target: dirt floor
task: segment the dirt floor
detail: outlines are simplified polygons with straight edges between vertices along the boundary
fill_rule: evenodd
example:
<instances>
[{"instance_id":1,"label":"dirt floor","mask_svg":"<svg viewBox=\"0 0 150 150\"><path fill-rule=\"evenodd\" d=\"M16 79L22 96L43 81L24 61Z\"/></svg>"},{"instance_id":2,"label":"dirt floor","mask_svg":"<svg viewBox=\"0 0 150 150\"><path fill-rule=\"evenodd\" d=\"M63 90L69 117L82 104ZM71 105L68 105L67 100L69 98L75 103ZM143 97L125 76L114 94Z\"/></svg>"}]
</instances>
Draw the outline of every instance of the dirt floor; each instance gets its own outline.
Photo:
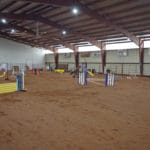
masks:
<instances>
[{"instance_id":1,"label":"dirt floor","mask_svg":"<svg viewBox=\"0 0 150 150\"><path fill-rule=\"evenodd\" d=\"M61 74L47 72L40 75L27 74L25 77L25 87L27 88L27 92L19 92L8 94L4 94L0 95L0 150L150 150L150 78L121 79L117 80L114 87L104 87L90 82L87 86L82 86L77 84L76 79L67 73Z\"/></svg>"}]
</instances>

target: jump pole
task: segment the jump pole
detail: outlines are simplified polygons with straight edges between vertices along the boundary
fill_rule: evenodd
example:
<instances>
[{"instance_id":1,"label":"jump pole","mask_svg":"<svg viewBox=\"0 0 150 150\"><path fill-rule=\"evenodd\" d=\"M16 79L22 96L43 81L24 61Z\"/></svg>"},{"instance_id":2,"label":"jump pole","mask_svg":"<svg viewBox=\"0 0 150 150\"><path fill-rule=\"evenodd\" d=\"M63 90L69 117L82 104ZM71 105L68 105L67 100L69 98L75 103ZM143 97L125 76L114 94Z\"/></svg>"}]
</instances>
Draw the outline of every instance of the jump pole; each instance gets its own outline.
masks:
<instances>
[{"instance_id":1,"label":"jump pole","mask_svg":"<svg viewBox=\"0 0 150 150\"><path fill-rule=\"evenodd\" d=\"M78 84L82 85L86 85L87 83L87 79L86 72L79 72Z\"/></svg>"}]
</instances>

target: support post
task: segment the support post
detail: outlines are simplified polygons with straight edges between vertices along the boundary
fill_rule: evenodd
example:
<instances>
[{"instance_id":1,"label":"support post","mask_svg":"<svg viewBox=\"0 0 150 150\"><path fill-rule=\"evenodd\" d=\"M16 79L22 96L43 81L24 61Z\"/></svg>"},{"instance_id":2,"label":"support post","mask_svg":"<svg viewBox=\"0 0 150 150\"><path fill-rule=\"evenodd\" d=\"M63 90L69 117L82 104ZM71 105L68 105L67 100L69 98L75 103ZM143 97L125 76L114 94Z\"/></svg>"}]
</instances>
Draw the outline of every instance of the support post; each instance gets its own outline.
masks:
<instances>
[{"instance_id":1,"label":"support post","mask_svg":"<svg viewBox=\"0 0 150 150\"><path fill-rule=\"evenodd\" d=\"M106 63L106 45L107 44L103 43L101 45L101 52L102 66L102 72L104 75Z\"/></svg>"},{"instance_id":2,"label":"support post","mask_svg":"<svg viewBox=\"0 0 150 150\"><path fill-rule=\"evenodd\" d=\"M79 66L79 56L78 47L75 47L74 50L75 61L75 65L77 69Z\"/></svg>"},{"instance_id":3,"label":"support post","mask_svg":"<svg viewBox=\"0 0 150 150\"><path fill-rule=\"evenodd\" d=\"M139 42L139 57L140 71L140 75L143 76L143 69L144 55L144 41L140 39Z\"/></svg>"},{"instance_id":4,"label":"support post","mask_svg":"<svg viewBox=\"0 0 150 150\"><path fill-rule=\"evenodd\" d=\"M54 50L54 55L55 65L55 69L58 69L59 61L59 56L58 51L55 47Z\"/></svg>"}]
</instances>

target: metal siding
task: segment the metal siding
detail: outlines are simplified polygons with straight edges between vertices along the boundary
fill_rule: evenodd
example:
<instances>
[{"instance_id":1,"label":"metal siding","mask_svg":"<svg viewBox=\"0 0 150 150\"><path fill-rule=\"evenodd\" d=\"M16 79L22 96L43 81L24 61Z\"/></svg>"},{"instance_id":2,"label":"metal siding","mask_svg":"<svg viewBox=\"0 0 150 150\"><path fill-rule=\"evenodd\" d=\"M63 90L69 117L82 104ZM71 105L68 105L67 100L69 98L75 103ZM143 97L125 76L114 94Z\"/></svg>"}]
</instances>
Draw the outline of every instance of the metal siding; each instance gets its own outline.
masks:
<instances>
[{"instance_id":1,"label":"metal siding","mask_svg":"<svg viewBox=\"0 0 150 150\"><path fill-rule=\"evenodd\" d=\"M119 63L117 62L122 63L138 63L139 61L139 54L138 49L133 49L135 50L127 50L127 56L120 56L118 55L118 51L117 50L113 51L107 51L106 58L106 62L109 63L113 63L111 62L115 63Z\"/></svg>"},{"instance_id":2,"label":"metal siding","mask_svg":"<svg viewBox=\"0 0 150 150\"><path fill-rule=\"evenodd\" d=\"M81 55L79 55L79 57L80 63L85 62L90 63L94 62L95 63L101 63L101 56L102 55L98 56L93 55L98 52L100 52L98 51L96 52L88 52L90 53L90 57L81 57ZM83 51L82 53L84 53ZM81 53L80 52L80 54L81 54Z\"/></svg>"},{"instance_id":3,"label":"metal siding","mask_svg":"<svg viewBox=\"0 0 150 150\"><path fill-rule=\"evenodd\" d=\"M150 76L150 64L144 64L144 75L149 76Z\"/></svg>"},{"instance_id":4,"label":"metal siding","mask_svg":"<svg viewBox=\"0 0 150 150\"><path fill-rule=\"evenodd\" d=\"M144 63L150 63L150 49L145 49L144 52Z\"/></svg>"},{"instance_id":5,"label":"metal siding","mask_svg":"<svg viewBox=\"0 0 150 150\"><path fill-rule=\"evenodd\" d=\"M60 53L59 56L59 63L69 63L67 62L71 63L70 62L74 63L75 62L74 53L72 53L71 52L70 57L65 57L65 53Z\"/></svg>"},{"instance_id":6,"label":"metal siding","mask_svg":"<svg viewBox=\"0 0 150 150\"><path fill-rule=\"evenodd\" d=\"M54 55L52 54L46 54L45 57L45 62L55 62L54 59Z\"/></svg>"},{"instance_id":7,"label":"metal siding","mask_svg":"<svg viewBox=\"0 0 150 150\"><path fill-rule=\"evenodd\" d=\"M136 75L140 75L139 55L139 50L137 49L127 50L127 56L118 56L117 54L117 50L115 51L106 51L107 55L106 56L106 69L110 69L114 72L118 74L125 74ZM102 71L101 59L101 55L99 56L95 56L95 53L97 52L90 52L90 57L81 57L81 55L79 55L79 61L80 64L86 62L87 62L88 68L91 69L96 69L96 71L101 73ZM67 63L68 65L68 70L72 70L75 66L74 65L74 55L72 52L70 58L66 58L65 59L64 54L59 54L59 62L62 63ZM150 63L150 50L149 49L145 49L144 54L144 63L147 63L147 64L144 64L144 75L150 75L150 64L149 65L148 63ZM45 56L45 60L51 62L51 65L54 61L54 59L53 54L49 54Z\"/></svg>"}]
</instances>

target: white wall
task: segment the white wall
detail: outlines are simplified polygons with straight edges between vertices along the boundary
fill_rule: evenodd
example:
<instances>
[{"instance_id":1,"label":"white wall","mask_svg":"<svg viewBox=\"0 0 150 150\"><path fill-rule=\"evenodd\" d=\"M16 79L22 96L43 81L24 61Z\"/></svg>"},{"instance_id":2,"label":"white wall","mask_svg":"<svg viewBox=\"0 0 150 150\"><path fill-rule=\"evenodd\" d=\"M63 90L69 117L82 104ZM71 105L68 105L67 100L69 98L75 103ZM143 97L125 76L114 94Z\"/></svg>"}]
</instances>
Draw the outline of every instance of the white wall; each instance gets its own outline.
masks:
<instances>
[{"instance_id":1,"label":"white wall","mask_svg":"<svg viewBox=\"0 0 150 150\"><path fill-rule=\"evenodd\" d=\"M60 53L59 56L59 63L62 64L60 63L64 64L68 64L68 70L70 71L74 69L75 67L75 59L73 51L72 53Z\"/></svg>"},{"instance_id":2,"label":"white wall","mask_svg":"<svg viewBox=\"0 0 150 150\"><path fill-rule=\"evenodd\" d=\"M150 64L147 63L150 63L150 47L149 49L145 49L144 54L144 59L145 57L144 61L145 65L144 63L144 75L150 75Z\"/></svg>"},{"instance_id":3,"label":"white wall","mask_svg":"<svg viewBox=\"0 0 150 150\"><path fill-rule=\"evenodd\" d=\"M107 51L106 60L107 64L106 62L106 68L108 68L119 74L135 74L139 75L140 74L140 70L139 66L140 67L138 63L139 63L139 50L137 49L129 49L131 50L127 49L129 50L125 50L127 55L123 56L120 56L118 52L121 50L113 50L113 51L111 50Z\"/></svg>"},{"instance_id":4,"label":"white wall","mask_svg":"<svg viewBox=\"0 0 150 150\"><path fill-rule=\"evenodd\" d=\"M2 38L0 38L0 63L5 63L14 64L26 64L30 66L33 64L43 65L44 63L44 57L45 55L42 49L34 48L30 46L23 44L22 44L12 41Z\"/></svg>"},{"instance_id":5,"label":"white wall","mask_svg":"<svg viewBox=\"0 0 150 150\"><path fill-rule=\"evenodd\" d=\"M140 75L139 55L139 50L137 49L127 49L129 50L125 50L126 54L127 55L121 56L119 55L118 50L110 50L106 51L106 68L109 69L110 69L116 73L121 74L125 74ZM88 52L90 53L89 57L83 57L81 54L85 52L80 52L79 55L79 62L80 64L86 62L89 69L96 69L97 72L102 72L101 55L96 55L94 54L100 52L98 51L94 52ZM144 75L149 75L150 77L150 49L145 49L144 52ZM73 68L74 65L73 64L75 60L74 59L74 55L75 54L71 53L71 57L67 58L64 57L64 54L59 54L59 63L68 63L69 67L70 68L68 69ZM51 55L47 55L47 60L52 63L54 60L53 54L49 54Z\"/></svg>"},{"instance_id":6,"label":"white wall","mask_svg":"<svg viewBox=\"0 0 150 150\"><path fill-rule=\"evenodd\" d=\"M74 63L75 62L74 53L60 53L59 56L59 63Z\"/></svg>"}]
</instances>

